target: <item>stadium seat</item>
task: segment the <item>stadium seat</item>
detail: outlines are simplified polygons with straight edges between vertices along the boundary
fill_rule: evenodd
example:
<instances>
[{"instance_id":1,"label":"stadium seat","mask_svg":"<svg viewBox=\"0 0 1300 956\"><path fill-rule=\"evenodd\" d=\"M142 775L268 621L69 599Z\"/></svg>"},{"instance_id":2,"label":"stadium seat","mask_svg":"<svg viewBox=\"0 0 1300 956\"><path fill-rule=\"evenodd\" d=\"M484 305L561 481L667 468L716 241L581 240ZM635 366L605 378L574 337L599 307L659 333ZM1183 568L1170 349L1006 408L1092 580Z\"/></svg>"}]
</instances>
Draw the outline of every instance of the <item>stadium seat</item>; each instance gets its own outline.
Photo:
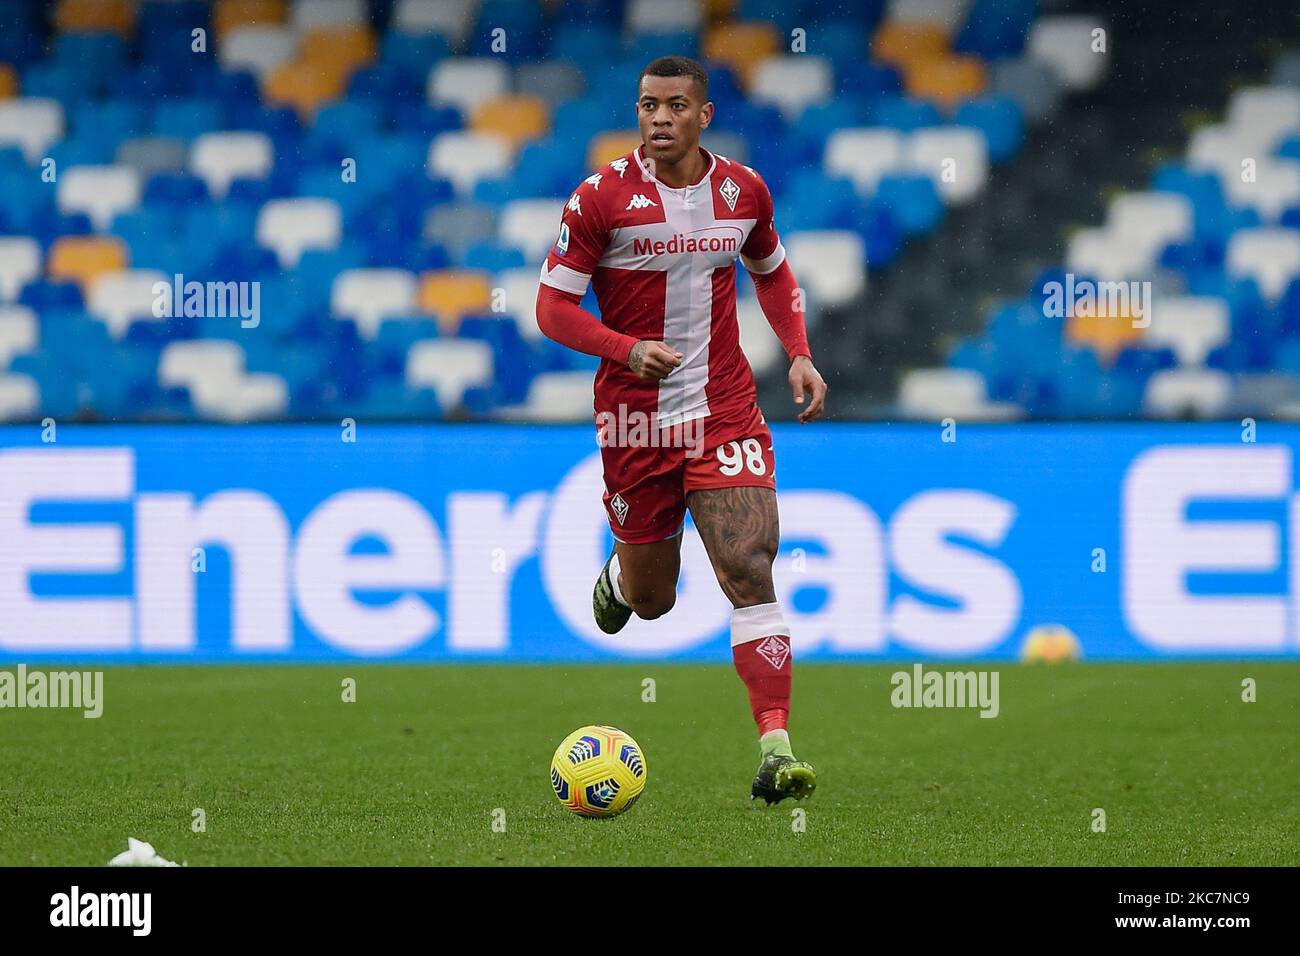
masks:
<instances>
[{"instance_id":1,"label":"stadium seat","mask_svg":"<svg viewBox=\"0 0 1300 956\"><path fill-rule=\"evenodd\" d=\"M312 249L326 250L336 248L341 240L342 220L338 205L331 200L315 198L293 198L273 201L263 206L258 216L256 226L256 239L259 244L275 251L282 266L288 268L296 267L305 250Z\"/></svg>"},{"instance_id":2,"label":"stadium seat","mask_svg":"<svg viewBox=\"0 0 1300 956\"><path fill-rule=\"evenodd\" d=\"M117 237L79 236L64 236L55 241L50 250L47 266L49 277L53 280L71 281L80 285L84 293L98 276L126 268L129 256L125 244Z\"/></svg>"},{"instance_id":3,"label":"stadium seat","mask_svg":"<svg viewBox=\"0 0 1300 956\"><path fill-rule=\"evenodd\" d=\"M1125 192L1112 201L1108 210L1107 231L1121 240L1128 247L1141 250L1141 261L1137 267L1139 271L1150 271L1162 250L1167 244L1185 241L1191 237L1193 229L1193 210L1190 200L1185 196L1170 192L1152 192Z\"/></svg>"},{"instance_id":4,"label":"stadium seat","mask_svg":"<svg viewBox=\"0 0 1300 956\"><path fill-rule=\"evenodd\" d=\"M474 23L478 0L397 0L391 20L396 31L408 34L438 34L446 38L449 43L456 46L463 44L468 37Z\"/></svg>"},{"instance_id":5,"label":"stadium seat","mask_svg":"<svg viewBox=\"0 0 1300 956\"><path fill-rule=\"evenodd\" d=\"M1019 417L1021 409L1013 404L988 402L986 385L983 376L973 370L952 368L913 369L904 375L899 391L898 410L903 417L919 420L934 421L951 418L961 421L997 421Z\"/></svg>"},{"instance_id":6,"label":"stadium seat","mask_svg":"<svg viewBox=\"0 0 1300 956\"><path fill-rule=\"evenodd\" d=\"M1210 351L1227 342L1231 331L1228 304L1224 299L1214 296L1180 296L1156 299L1153 304L1152 320L1144 339L1153 346L1166 346L1174 350L1180 365L1190 367L1203 365Z\"/></svg>"},{"instance_id":7,"label":"stadium seat","mask_svg":"<svg viewBox=\"0 0 1300 956\"><path fill-rule=\"evenodd\" d=\"M1143 266L1140 254L1145 247L1138 238L1116 236L1109 228L1086 228L1077 230L1069 236L1065 257L1066 268L1073 273L1091 276L1102 281L1114 281L1138 276Z\"/></svg>"},{"instance_id":8,"label":"stadium seat","mask_svg":"<svg viewBox=\"0 0 1300 956\"><path fill-rule=\"evenodd\" d=\"M204 339L172 342L165 347L160 355L158 371L159 383L165 387L185 387L189 389L197 405L209 406L215 404L228 389L229 383L236 381L243 375L245 364L244 350L238 343L228 340Z\"/></svg>"},{"instance_id":9,"label":"stadium seat","mask_svg":"<svg viewBox=\"0 0 1300 956\"><path fill-rule=\"evenodd\" d=\"M60 103L51 99L26 97L0 101L0 148L11 144L20 147L28 164L35 165L41 160L51 145L62 139L65 131L64 111Z\"/></svg>"},{"instance_id":10,"label":"stadium seat","mask_svg":"<svg viewBox=\"0 0 1300 956\"><path fill-rule=\"evenodd\" d=\"M1066 88L1072 91L1084 91L1092 88L1098 84L1106 71L1109 53L1094 51L1094 31L1106 30L1105 24L1093 17L1085 15L1062 14L1039 17L1031 27L1027 42L1027 51L1030 57L1051 69Z\"/></svg>"},{"instance_id":11,"label":"stadium seat","mask_svg":"<svg viewBox=\"0 0 1300 956\"><path fill-rule=\"evenodd\" d=\"M450 269L430 272L420 277L417 301L417 307L422 311L437 315L443 332L453 333L463 315L473 312L485 312L491 309L491 289L488 275L481 272Z\"/></svg>"},{"instance_id":12,"label":"stadium seat","mask_svg":"<svg viewBox=\"0 0 1300 956\"><path fill-rule=\"evenodd\" d=\"M1272 303L1278 302L1289 284L1300 272L1300 233L1292 229L1272 227L1240 230L1231 235L1225 254L1225 269L1230 276L1251 278L1256 282L1262 295Z\"/></svg>"},{"instance_id":13,"label":"stadium seat","mask_svg":"<svg viewBox=\"0 0 1300 956\"><path fill-rule=\"evenodd\" d=\"M934 26L945 35L950 36L957 32L970 5L969 0L890 0L886 5L888 21L893 22L911 24L924 24Z\"/></svg>"},{"instance_id":14,"label":"stadium seat","mask_svg":"<svg viewBox=\"0 0 1300 956\"><path fill-rule=\"evenodd\" d=\"M1027 121L1036 125L1057 113L1064 88L1056 73L1047 65L1027 57L998 61L992 65L991 89L994 94L1007 97L1015 101L1022 111Z\"/></svg>"},{"instance_id":15,"label":"stadium seat","mask_svg":"<svg viewBox=\"0 0 1300 956\"><path fill-rule=\"evenodd\" d=\"M825 153L825 170L828 175L851 179L862 196L870 196L875 190L881 177L887 174L902 171L905 167L904 152L905 138L899 131L889 128L852 128L835 131L827 141Z\"/></svg>"},{"instance_id":16,"label":"stadium seat","mask_svg":"<svg viewBox=\"0 0 1300 956\"><path fill-rule=\"evenodd\" d=\"M290 26L260 24L233 27L219 44L217 54L223 68L230 71L247 70L254 73L262 83L274 71L283 65L292 61L298 50L298 36Z\"/></svg>"},{"instance_id":17,"label":"stadium seat","mask_svg":"<svg viewBox=\"0 0 1300 956\"><path fill-rule=\"evenodd\" d=\"M1300 90L1279 86L1241 88L1234 92L1228 107L1227 125L1234 130L1243 141L1253 145L1248 155L1272 151L1285 136L1300 132Z\"/></svg>"},{"instance_id":18,"label":"stadium seat","mask_svg":"<svg viewBox=\"0 0 1300 956\"><path fill-rule=\"evenodd\" d=\"M506 314L513 318L522 336L528 341L541 341L543 335L537 323L535 309L540 282L539 271L531 265L507 270L495 276L495 286L503 292L502 301Z\"/></svg>"},{"instance_id":19,"label":"stadium seat","mask_svg":"<svg viewBox=\"0 0 1300 956\"><path fill-rule=\"evenodd\" d=\"M12 305L0 305L0 373L8 368L12 358L17 355L33 351L37 348L39 339L39 328L36 313L28 307Z\"/></svg>"},{"instance_id":20,"label":"stadium seat","mask_svg":"<svg viewBox=\"0 0 1300 956\"><path fill-rule=\"evenodd\" d=\"M406 369L406 384L412 388L428 387L434 389L443 408L455 408L467 388L489 384L493 375L493 356L491 347L484 341L432 340L416 342L409 351Z\"/></svg>"},{"instance_id":21,"label":"stadium seat","mask_svg":"<svg viewBox=\"0 0 1300 956\"><path fill-rule=\"evenodd\" d=\"M0 63L0 99L9 99L17 96L20 88L17 71L7 63Z\"/></svg>"},{"instance_id":22,"label":"stadium seat","mask_svg":"<svg viewBox=\"0 0 1300 956\"><path fill-rule=\"evenodd\" d=\"M501 211L499 239L502 244L516 247L522 251L527 261L541 261L555 242L561 217L564 210L565 198L516 200L504 206Z\"/></svg>"},{"instance_id":23,"label":"stadium seat","mask_svg":"<svg viewBox=\"0 0 1300 956\"><path fill-rule=\"evenodd\" d=\"M38 415L41 398L36 381L29 376L20 374L8 374L0 373L0 421L18 421L34 418Z\"/></svg>"},{"instance_id":24,"label":"stadium seat","mask_svg":"<svg viewBox=\"0 0 1300 956\"><path fill-rule=\"evenodd\" d=\"M456 57L436 62L428 73L427 102L433 106L454 106L466 117L470 117L481 104L509 93L510 73L508 65L499 59L488 57Z\"/></svg>"},{"instance_id":25,"label":"stadium seat","mask_svg":"<svg viewBox=\"0 0 1300 956\"><path fill-rule=\"evenodd\" d=\"M712 28L704 38L701 51L706 62L726 66L741 81L741 85L755 92L758 70L770 60L777 59L782 50L781 36L774 24L760 21L733 21L722 23ZM812 76L805 76L801 82L816 81Z\"/></svg>"},{"instance_id":26,"label":"stadium seat","mask_svg":"<svg viewBox=\"0 0 1300 956\"><path fill-rule=\"evenodd\" d=\"M522 413L523 417L546 421L580 421L589 422L594 419L593 388L593 374L587 371L571 371L567 372L544 372L537 375L532 381Z\"/></svg>"},{"instance_id":27,"label":"stadium seat","mask_svg":"<svg viewBox=\"0 0 1300 956\"><path fill-rule=\"evenodd\" d=\"M1143 410L1150 415L1163 418L1216 418L1225 412L1232 397L1232 379L1228 374L1216 369L1180 369L1157 372L1148 382L1143 401Z\"/></svg>"},{"instance_id":28,"label":"stadium seat","mask_svg":"<svg viewBox=\"0 0 1300 956\"><path fill-rule=\"evenodd\" d=\"M365 0L294 0L291 19L294 29L301 33L317 28L363 24L367 22L368 12Z\"/></svg>"},{"instance_id":29,"label":"stadium seat","mask_svg":"<svg viewBox=\"0 0 1300 956\"><path fill-rule=\"evenodd\" d=\"M87 311L104 322L113 338L122 340L133 321L144 319L165 320L165 316L155 316L153 307L156 298L154 287L157 282L170 285L172 279L160 271L137 269L106 273L97 277L90 285L87 297Z\"/></svg>"},{"instance_id":30,"label":"stadium seat","mask_svg":"<svg viewBox=\"0 0 1300 956\"><path fill-rule=\"evenodd\" d=\"M479 180L503 177L510 170L510 143L497 133L457 132L440 133L431 143L427 159L429 174L451 181L460 195L468 194Z\"/></svg>"},{"instance_id":31,"label":"stadium seat","mask_svg":"<svg viewBox=\"0 0 1300 956\"><path fill-rule=\"evenodd\" d=\"M59 0L55 9L54 24L59 33L97 33L110 32L125 36L129 35L134 25L134 7L125 0Z\"/></svg>"},{"instance_id":32,"label":"stadium seat","mask_svg":"<svg viewBox=\"0 0 1300 956\"><path fill-rule=\"evenodd\" d=\"M266 77L263 88L267 103L293 109L304 122L309 121L322 106L341 97L347 85L347 75L344 71L322 70L319 64L296 60L276 66Z\"/></svg>"},{"instance_id":33,"label":"stadium seat","mask_svg":"<svg viewBox=\"0 0 1300 956\"><path fill-rule=\"evenodd\" d=\"M336 316L350 318L355 322L362 339L372 340L377 337L382 320L411 312L415 306L417 287L416 277L403 269L358 269L341 272L335 279L332 287L331 312Z\"/></svg>"},{"instance_id":34,"label":"stadium seat","mask_svg":"<svg viewBox=\"0 0 1300 956\"><path fill-rule=\"evenodd\" d=\"M905 71L911 64L941 59L949 50L948 32L938 25L921 21L914 22L893 19L883 22L872 38L872 54L877 61L896 66Z\"/></svg>"},{"instance_id":35,"label":"stadium seat","mask_svg":"<svg viewBox=\"0 0 1300 956\"><path fill-rule=\"evenodd\" d=\"M23 236L0 236L0 303L13 302L18 299L23 287L41 274L42 254L40 244L32 238Z\"/></svg>"},{"instance_id":36,"label":"stadium seat","mask_svg":"<svg viewBox=\"0 0 1300 956\"><path fill-rule=\"evenodd\" d=\"M101 232L107 229L116 215L134 208L139 204L142 190L140 177L137 171L127 166L77 166L63 171L57 183L57 204L60 211L65 213L84 212L89 216L96 230Z\"/></svg>"},{"instance_id":37,"label":"stadium seat","mask_svg":"<svg viewBox=\"0 0 1300 956\"><path fill-rule=\"evenodd\" d=\"M834 90L832 65L823 58L807 55L769 56L755 67L751 80L751 95L755 101L776 106L789 121L796 121L807 107L827 102Z\"/></svg>"},{"instance_id":38,"label":"stadium seat","mask_svg":"<svg viewBox=\"0 0 1300 956\"><path fill-rule=\"evenodd\" d=\"M522 94L510 96L502 96L482 101L474 108L469 128L476 133L496 134L508 140L514 149L518 149L525 142L539 138L547 132L549 121L549 109L545 101L539 96Z\"/></svg>"},{"instance_id":39,"label":"stadium seat","mask_svg":"<svg viewBox=\"0 0 1300 956\"><path fill-rule=\"evenodd\" d=\"M631 34L695 33L702 25L704 18L704 6L701 0L630 0L625 12L625 26Z\"/></svg>"},{"instance_id":40,"label":"stadium seat","mask_svg":"<svg viewBox=\"0 0 1300 956\"><path fill-rule=\"evenodd\" d=\"M956 55L946 55L930 59L914 60L904 64L905 89L908 94L921 100L931 102L948 111L954 110L962 103L985 93L990 85L983 61L976 57Z\"/></svg>"},{"instance_id":41,"label":"stadium seat","mask_svg":"<svg viewBox=\"0 0 1300 956\"><path fill-rule=\"evenodd\" d=\"M188 148L184 141L167 137L144 136L128 138L118 144L114 157L115 163L135 170L142 180L146 181L154 175L161 173L179 173L186 168Z\"/></svg>"},{"instance_id":42,"label":"stadium seat","mask_svg":"<svg viewBox=\"0 0 1300 956\"><path fill-rule=\"evenodd\" d=\"M842 231L804 231L788 233L782 238L791 266L802 285L808 290L811 322L817 314L816 309L843 305L858 296L866 285L866 254L862 238L854 232Z\"/></svg>"},{"instance_id":43,"label":"stadium seat","mask_svg":"<svg viewBox=\"0 0 1300 956\"><path fill-rule=\"evenodd\" d=\"M1255 211L1262 223L1277 223L1286 210L1300 203L1300 160L1288 159L1278 160L1262 157L1256 161L1253 177L1244 178L1239 169L1236 175L1222 177L1226 197L1232 206L1249 208Z\"/></svg>"},{"instance_id":44,"label":"stadium seat","mask_svg":"<svg viewBox=\"0 0 1300 956\"><path fill-rule=\"evenodd\" d=\"M285 0L217 0L212 13L212 29L219 39L224 40L235 28L256 25L272 25L283 24L286 20Z\"/></svg>"},{"instance_id":45,"label":"stadium seat","mask_svg":"<svg viewBox=\"0 0 1300 956\"><path fill-rule=\"evenodd\" d=\"M988 177L988 145L983 133L974 128L952 126L917 129L908 137L905 149L906 162L912 171L929 176L939 194L945 201L956 204L968 203L984 190Z\"/></svg>"},{"instance_id":46,"label":"stadium seat","mask_svg":"<svg viewBox=\"0 0 1300 956\"><path fill-rule=\"evenodd\" d=\"M225 198L232 183L237 179L265 179L270 173L274 163L272 142L264 132L216 132L197 137L192 146L189 161L189 170L205 182L211 195L218 199Z\"/></svg>"}]
</instances>

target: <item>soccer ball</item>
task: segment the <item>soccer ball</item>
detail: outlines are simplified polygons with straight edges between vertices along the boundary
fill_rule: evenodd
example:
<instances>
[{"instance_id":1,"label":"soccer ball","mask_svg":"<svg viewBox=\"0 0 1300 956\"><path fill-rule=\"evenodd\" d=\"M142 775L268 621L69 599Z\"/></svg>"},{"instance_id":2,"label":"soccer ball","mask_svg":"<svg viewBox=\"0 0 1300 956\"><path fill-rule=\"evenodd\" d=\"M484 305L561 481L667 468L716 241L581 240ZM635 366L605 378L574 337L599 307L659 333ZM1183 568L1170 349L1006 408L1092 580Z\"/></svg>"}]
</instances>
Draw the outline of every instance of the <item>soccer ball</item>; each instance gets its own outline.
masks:
<instances>
[{"instance_id":1,"label":"soccer ball","mask_svg":"<svg viewBox=\"0 0 1300 956\"><path fill-rule=\"evenodd\" d=\"M567 809L579 815L595 817L610 817L622 813L635 803L646 785L647 769L641 748L631 736L611 726L595 725L580 728L564 739L556 750L551 762L551 782L556 796Z\"/></svg>"},{"instance_id":2,"label":"soccer ball","mask_svg":"<svg viewBox=\"0 0 1300 956\"><path fill-rule=\"evenodd\" d=\"M1026 663L1057 663L1079 659L1081 652L1080 642L1074 633L1062 625L1056 624L1036 626L1027 636L1021 650L1022 660Z\"/></svg>"}]
</instances>

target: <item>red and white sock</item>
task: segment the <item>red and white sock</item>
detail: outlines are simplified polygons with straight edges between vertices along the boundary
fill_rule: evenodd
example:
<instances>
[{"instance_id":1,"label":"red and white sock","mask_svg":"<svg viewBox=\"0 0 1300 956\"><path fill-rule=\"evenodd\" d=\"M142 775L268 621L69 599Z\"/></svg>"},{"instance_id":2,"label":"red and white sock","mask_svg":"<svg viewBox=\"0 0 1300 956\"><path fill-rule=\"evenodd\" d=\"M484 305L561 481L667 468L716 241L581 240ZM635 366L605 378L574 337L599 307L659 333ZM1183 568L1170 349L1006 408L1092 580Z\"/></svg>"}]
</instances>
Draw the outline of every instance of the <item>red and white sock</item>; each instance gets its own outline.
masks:
<instances>
[{"instance_id":1,"label":"red and white sock","mask_svg":"<svg viewBox=\"0 0 1300 956\"><path fill-rule=\"evenodd\" d=\"M763 752L789 752L789 743L786 729L790 706L792 678L792 657L789 634L779 602L734 609L732 616L731 641L735 667L747 689Z\"/></svg>"}]
</instances>

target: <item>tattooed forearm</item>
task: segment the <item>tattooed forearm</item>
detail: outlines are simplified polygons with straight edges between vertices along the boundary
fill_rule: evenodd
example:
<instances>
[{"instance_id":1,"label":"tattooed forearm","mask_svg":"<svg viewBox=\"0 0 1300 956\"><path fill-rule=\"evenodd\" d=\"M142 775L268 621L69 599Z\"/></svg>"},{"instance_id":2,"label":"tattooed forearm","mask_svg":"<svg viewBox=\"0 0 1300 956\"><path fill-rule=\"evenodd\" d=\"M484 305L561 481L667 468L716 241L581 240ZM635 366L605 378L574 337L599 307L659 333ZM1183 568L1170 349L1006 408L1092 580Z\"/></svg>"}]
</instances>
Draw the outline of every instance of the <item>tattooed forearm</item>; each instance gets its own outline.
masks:
<instances>
[{"instance_id":1,"label":"tattooed forearm","mask_svg":"<svg viewBox=\"0 0 1300 956\"><path fill-rule=\"evenodd\" d=\"M722 588L735 607L745 607L776 601L771 571L779 543L779 525L775 491L759 487L720 488L690 492L687 503Z\"/></svg>"}]
</instances>

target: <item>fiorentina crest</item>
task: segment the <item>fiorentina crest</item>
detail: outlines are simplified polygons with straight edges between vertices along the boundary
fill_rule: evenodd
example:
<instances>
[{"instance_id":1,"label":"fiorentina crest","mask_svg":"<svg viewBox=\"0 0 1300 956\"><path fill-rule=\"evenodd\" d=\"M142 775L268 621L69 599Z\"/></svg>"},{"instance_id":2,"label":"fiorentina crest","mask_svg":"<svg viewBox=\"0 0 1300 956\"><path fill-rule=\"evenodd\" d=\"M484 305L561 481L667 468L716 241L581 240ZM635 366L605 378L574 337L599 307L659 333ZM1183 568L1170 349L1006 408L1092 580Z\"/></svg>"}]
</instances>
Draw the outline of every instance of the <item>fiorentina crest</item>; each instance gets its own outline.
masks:
<instances>
[{"instance_id":1,"label":"fiorentina crest","mask_svg":"<svg viewBox=\"0 0 1300 956\"><path fill-rule=\"evenodd\" d=\"M765 637L756 648L756 652L769 662L775 670L780 670L790 655L790 646L786 638L775 635Z\"/></svg>"}]
</instances>

